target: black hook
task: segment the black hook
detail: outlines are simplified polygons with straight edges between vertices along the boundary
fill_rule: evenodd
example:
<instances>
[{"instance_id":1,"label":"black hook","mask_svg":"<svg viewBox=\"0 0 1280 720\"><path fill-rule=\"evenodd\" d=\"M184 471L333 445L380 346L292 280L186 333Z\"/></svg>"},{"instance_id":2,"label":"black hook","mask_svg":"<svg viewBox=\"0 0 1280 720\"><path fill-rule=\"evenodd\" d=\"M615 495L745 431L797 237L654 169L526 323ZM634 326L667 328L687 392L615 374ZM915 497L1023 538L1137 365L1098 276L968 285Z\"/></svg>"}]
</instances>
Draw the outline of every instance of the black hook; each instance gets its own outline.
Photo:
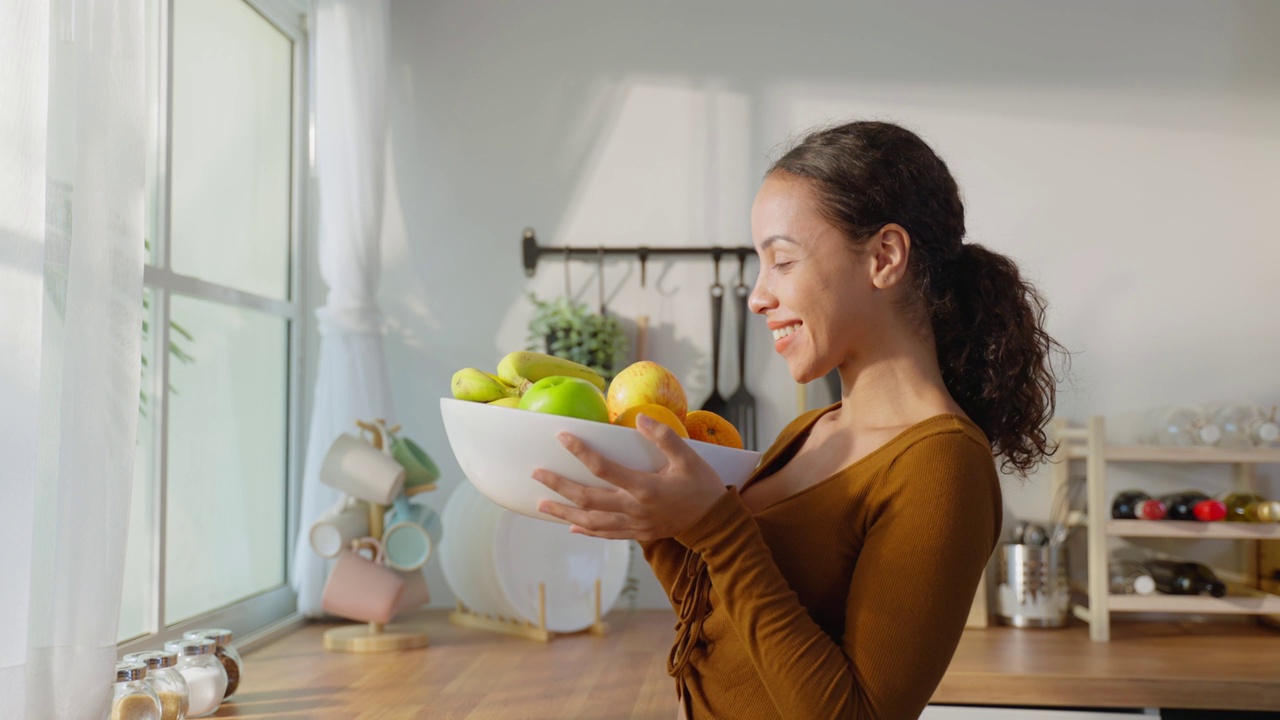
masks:
<instances>
[{"instance_id":1,"label":"black hook","mask_svg":"<svg viewBox=\"0 0 1280 720\"><path fill-rule=\"evenodd\" d=\"M640 282L641 288L644 288L646 284L646 265L649 252L648 248L643 246L638 249L637 253L640 265Z\"/></svg>"}]
</instances>

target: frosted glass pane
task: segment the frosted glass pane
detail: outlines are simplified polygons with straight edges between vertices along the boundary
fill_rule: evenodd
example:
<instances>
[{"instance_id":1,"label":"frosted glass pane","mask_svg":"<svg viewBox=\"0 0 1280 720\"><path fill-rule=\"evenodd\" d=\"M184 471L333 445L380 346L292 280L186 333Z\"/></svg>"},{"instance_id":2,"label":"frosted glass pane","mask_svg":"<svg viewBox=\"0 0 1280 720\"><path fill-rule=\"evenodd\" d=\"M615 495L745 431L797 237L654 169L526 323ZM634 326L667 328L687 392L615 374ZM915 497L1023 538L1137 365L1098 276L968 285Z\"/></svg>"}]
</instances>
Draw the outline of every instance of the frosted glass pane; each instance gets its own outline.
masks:
<instances>
[{"instance_id":1,"label":"frosted glass pane","mask_svg":"<svg viewBox=\"0 0 1280 720\"><path fill-rule=\"evenodd\" d=\"M287 404L288 393L287 320L270 315L176 295L171 302L171 316L177 330L172 336L182 357L170 357L168 492L165 624L171 624L278 586L285 581Z\"/></svg>"},{"instance_id":2,"label":"frosted glass pane","mask_svg":"<svg viewBox=\"0 0 1280 720\"><path fill-rule=\"evenodd\" d=\"M288 299L289 268L292 42L242 0L184 0L173 4L172 161L172 215L171 266L175 272L277 299Z\"/></svg>"},{"instance_id":3,"label":"frosted glass pane","mask_svg":"<svg viewBox=\"0 0 1280 720\"><path fill-rule=\"evenodd\" d=\"M156 415L154 388L159 366L156 352L158 345L155 292L148 287L144 291L141 394L139 400L138 428L124 572L123 592L117 637L121 641L148 633L151 608L152 554L155 483L154 462L154 423Z\"/></svg>"}]
</instances>

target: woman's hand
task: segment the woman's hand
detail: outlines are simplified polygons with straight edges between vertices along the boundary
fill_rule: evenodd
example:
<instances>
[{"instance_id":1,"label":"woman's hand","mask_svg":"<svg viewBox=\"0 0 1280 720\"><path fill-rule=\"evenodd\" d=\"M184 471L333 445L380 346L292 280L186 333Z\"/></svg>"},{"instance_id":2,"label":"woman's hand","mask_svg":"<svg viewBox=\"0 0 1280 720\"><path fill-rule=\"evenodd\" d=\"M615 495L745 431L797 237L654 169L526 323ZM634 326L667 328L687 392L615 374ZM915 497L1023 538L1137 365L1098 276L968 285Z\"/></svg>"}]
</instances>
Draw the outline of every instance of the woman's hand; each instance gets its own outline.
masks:
<instances>
[{"instance_id":1,"label":"woman's hand","mask_svg":"<svg viewBox=\"0 0 1280 720\"><path fill-rule=\"evenodd\" d=\"M666 459L665 465L655 472L642 472L625 467L604 457L590 448L580 439L567 433L558 436L561 443L595 475L615 487L599 488L586 486L544 469L537 469L531 476L579 507L543 499L538 505L538 510L571 523L571 532L609 539L653 540L674 536L693 525L727 490L716 472L668 426L641 415L637 419L637 429L661 451Z\"/></svg>"}]
</instances>

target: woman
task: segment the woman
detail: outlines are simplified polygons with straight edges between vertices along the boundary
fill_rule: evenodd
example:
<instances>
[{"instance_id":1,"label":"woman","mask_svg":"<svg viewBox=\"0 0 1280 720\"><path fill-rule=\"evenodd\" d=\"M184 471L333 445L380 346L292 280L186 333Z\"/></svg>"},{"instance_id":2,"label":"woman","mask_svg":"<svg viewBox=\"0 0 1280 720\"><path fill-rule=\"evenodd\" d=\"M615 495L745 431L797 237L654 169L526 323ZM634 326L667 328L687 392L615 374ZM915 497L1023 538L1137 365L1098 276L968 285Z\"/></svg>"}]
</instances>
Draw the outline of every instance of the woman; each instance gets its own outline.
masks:
<instances>
[{"instance_id":1,"label":"woman","mask_svg":"<svg viewBox=\"0 0 1280 720\"><path fill-rule=\"evenodd\" d=\"M916 135L891 123L857 122L812 133L773 165L754 200L751 229L762 266L749 302L753 311L764 316L794 380L806 384L837 368L843 385L841 402L800 416L784 429L740 491L723 485L715 473L663 424L642 421L639 429L667 455L667 466L652 474L614 465L569 435L561 441L613 489L590 489L540 469L534 477L582 508L544 501L539 509L572 523L571 531L600 537L637 539L680 615L668 670L676 678L682 718L918 718L954 653L983 570L999 538L1002 504L993 455L1002 456L1004 467L1024 476L1049 452L1044 427L1053 412L1055 384L1049 352L1058 346L1043 330L1044 303L1008 258L963 240L965 219L958 189L944 162Z\"/></svg>"}]
</instances>

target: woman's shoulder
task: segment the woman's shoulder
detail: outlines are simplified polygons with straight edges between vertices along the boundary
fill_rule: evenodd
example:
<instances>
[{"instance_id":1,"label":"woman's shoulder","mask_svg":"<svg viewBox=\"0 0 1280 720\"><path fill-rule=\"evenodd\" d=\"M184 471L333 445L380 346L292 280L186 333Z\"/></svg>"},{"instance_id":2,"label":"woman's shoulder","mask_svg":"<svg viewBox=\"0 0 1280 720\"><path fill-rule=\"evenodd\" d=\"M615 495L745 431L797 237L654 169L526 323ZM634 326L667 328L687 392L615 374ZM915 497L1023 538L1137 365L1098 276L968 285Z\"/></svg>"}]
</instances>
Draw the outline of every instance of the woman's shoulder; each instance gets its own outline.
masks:
<instances>
[{"instance_id":1,"label":"woman's shoulder","mask_svg":"<svg viewBox=\"0 0 1280 720\"><path fill-rule=\"evenodd\" d=\"M952 491L971 492L978 488L999 490L999 475L989 441L979 427L966 417L954 414L945 414L932 417L914 426L900 436L893 449L885 456L883 481L884 489L895 493L906 488L919 489L925 485L931 493Z\"/></svg>"}]
</instances>

